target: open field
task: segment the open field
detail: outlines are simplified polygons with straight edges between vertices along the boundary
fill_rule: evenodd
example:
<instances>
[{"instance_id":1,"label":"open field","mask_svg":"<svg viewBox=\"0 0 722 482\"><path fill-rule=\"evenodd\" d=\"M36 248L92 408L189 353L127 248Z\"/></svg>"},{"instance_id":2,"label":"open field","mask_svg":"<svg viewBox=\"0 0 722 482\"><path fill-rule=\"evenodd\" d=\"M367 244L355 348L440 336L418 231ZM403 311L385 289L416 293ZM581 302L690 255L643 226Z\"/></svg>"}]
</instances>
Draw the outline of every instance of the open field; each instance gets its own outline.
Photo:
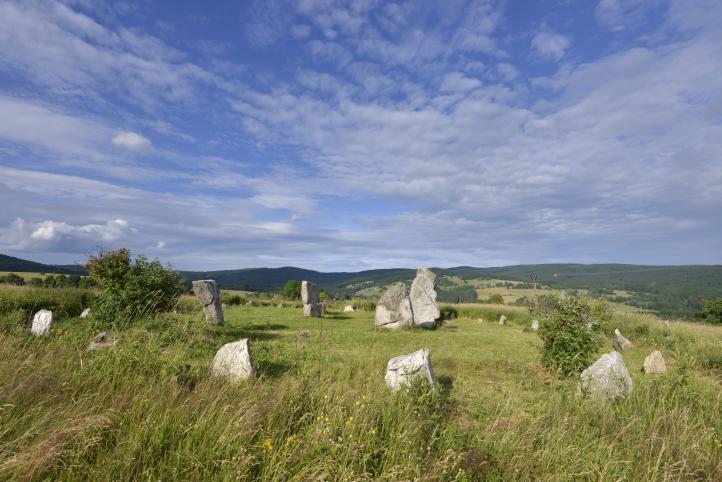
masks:
<instances>
[{"instance_id":1,"label":"open field","mask_svg":"<svg viewBox=\"0 0 722 482\"><path fill-rule=\"evenodd\" d=\"M207 326L200 312L161 315L123 328L117 349L87 353L86 345L99 328L76 317L63 317L45 340L30 337L23 317L0 314L0 479L112 480L718 480L722 474L722 379L722 328L675 322L669 328L651 316L622 312L614 321L635 345L624 357L636 385L632 397L609 406L580 402L573 396L576 379L559 380L539 365L540 339L525 329L530 318L522 308L484 305L459 306L461 317L434 331L375 332L372 312L342 313L336 305L323 320L303 318L298 308L236 307L226 309L226 326ZM438 393L419 391L395 395L385 388L383 377L388 358L428 346L441 387ZM209 364L220 345L248 336L252 343L260 379L235 386L208 378ZM640 373L641 362L653 347L659 347L674 367L668 375L653 379ZM512 325L500 326L494 322L500 309L508 313Z\"/></svg>"}]
</instances>

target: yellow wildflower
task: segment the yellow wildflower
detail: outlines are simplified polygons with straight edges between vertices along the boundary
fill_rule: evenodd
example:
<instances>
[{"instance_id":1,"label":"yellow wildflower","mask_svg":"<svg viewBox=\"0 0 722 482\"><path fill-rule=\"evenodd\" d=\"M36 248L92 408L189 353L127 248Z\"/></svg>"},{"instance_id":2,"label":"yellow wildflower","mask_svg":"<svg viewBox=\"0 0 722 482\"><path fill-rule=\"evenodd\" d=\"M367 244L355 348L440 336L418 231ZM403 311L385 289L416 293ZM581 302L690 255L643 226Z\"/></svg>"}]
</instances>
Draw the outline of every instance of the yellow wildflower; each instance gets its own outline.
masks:
<instances>
[{"instance_id":1,"label":"yellow wildflower","mask_svg":"<svg viewBox=\"0 0 722 482\"><path fill-rule=\"evenodd\" d=\"M269 451L273 449L273 442L272 438L266 438L263 443L263 445L264 449Z\"/></svg>"}]
</instances>

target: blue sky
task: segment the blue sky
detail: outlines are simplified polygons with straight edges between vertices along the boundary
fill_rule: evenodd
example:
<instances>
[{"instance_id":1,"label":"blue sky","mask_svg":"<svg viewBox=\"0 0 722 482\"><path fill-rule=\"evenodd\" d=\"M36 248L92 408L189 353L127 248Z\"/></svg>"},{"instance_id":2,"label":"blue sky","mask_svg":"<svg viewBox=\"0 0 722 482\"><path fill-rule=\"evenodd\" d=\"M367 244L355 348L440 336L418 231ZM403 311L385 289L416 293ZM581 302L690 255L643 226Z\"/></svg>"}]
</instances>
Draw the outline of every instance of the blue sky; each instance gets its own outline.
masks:
<instances>
[{"instance_id":1,"label":"blue sky","mask_svg":"<svg viewBox=\"0 0 722 482\"><path fill-rule=\"evenodd\" d=\"M46 262L81 262L98 248L126 247L191 270L291 265L320 270L355 270L384 267L495 265L554 262L615 262L661 264L722 263L722 4L718 1L613 0L395 2L314 0L124 2L0 0L0 252Z\"/></svg>"}]
</instances>

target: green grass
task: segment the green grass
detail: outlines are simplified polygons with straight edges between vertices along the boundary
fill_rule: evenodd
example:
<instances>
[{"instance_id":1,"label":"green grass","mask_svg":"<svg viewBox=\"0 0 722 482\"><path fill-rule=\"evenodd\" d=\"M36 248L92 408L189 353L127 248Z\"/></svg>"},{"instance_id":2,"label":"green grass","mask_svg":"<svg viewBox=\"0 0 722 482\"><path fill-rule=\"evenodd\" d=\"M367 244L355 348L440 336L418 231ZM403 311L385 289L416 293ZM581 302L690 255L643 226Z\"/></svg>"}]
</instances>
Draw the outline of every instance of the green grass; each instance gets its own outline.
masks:
<instances>
[{"instance_id":1,"label":"green grass","mask_svg":"<svg viewBox=\"0 0 722 482\"><path fill-rule=\"evenodd\" d=\"M581 402L574 398L575 379L558 380L539 365L541 340L524 329L529 318L520 308L488 305L460 306L460 319L445 322L439 330L373 331L373 312L342 313L342 302L322 320L302 318L299 307L236 307L225 309L226 326L208 327L199 311L167 315L135 323L120 333L120 346L110 351L86 352L87 344L94 334L91 321L62 317L48 338L29 337L26 321L6 322L0 337L0 479L25 480L450 480L718 480L722 475L721 368L703 362L722 353L722 328L674 322L669 328L651 316L620 312L613 321L636 346L623 356L636 385L632 397L609 406ZM428 346L441 390L393 394L385 388L383 377L388 358ZM260 378L233 386L207 377L212 357L220 345L246 337L250 338ZM644 357L656 346L677 362L666 377L650 378L639 373ZM500 309L513 321L509 326L496 325Z\"/></svg>"}]
</instances>

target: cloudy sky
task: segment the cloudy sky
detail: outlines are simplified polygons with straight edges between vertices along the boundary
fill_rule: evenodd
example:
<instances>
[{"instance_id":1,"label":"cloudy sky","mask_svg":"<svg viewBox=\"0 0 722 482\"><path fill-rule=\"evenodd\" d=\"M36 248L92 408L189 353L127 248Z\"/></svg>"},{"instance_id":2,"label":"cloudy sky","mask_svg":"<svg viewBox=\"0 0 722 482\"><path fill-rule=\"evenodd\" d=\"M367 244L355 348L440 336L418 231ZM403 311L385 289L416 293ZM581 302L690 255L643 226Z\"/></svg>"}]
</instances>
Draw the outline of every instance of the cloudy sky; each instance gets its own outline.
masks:
<instances>
[{"instance_id":1,"label":"cloudy sky","mask_svg":"<svg viewBox=\"0 0 722 482\"><path fill-rule=\"evenodd\" d=\"M98 248L126 247L190 270L292 265L321 270L463 265L484 266L542 262L722 263L722 2L715 0L442 1L306 0L128 2L0 0L0 253L53 263L82 262Z\"/></svg>"}]
</instances>

